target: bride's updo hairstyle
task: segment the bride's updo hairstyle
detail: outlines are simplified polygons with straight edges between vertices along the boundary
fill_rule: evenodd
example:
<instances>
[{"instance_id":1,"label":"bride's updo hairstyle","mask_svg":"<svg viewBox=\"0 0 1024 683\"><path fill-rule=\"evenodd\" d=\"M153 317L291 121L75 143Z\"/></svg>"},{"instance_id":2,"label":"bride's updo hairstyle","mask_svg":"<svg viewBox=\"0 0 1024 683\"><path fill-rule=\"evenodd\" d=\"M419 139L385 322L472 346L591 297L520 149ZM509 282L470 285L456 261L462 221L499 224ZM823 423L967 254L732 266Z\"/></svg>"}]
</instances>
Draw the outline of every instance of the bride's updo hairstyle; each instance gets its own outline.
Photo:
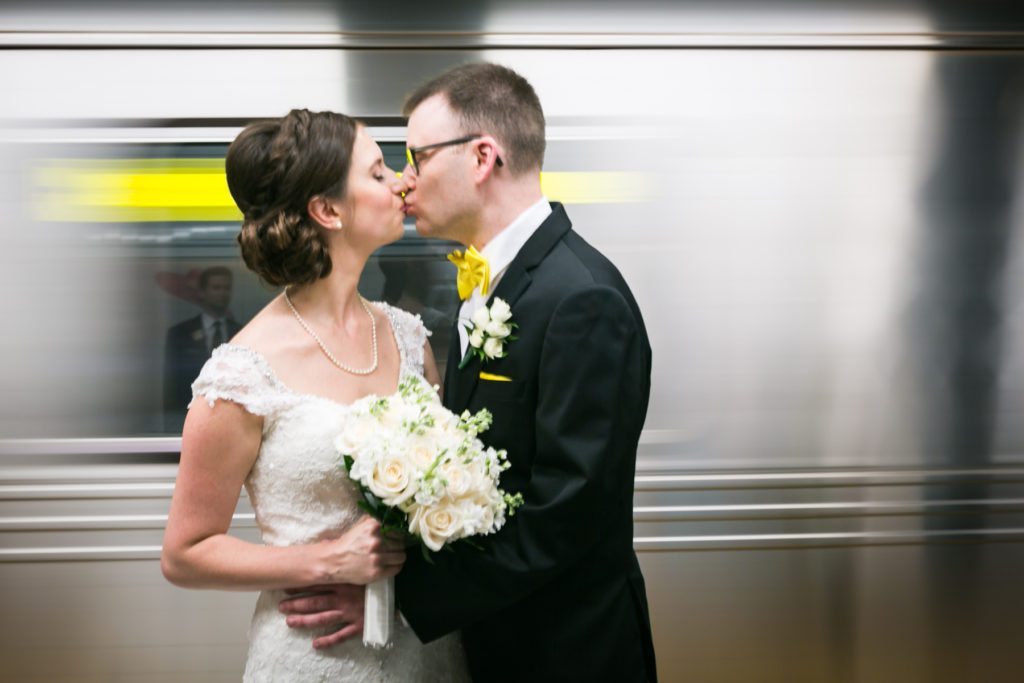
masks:
<instances>
[{"instance_id":1,"label":"bride's updo hairstyle","mask_svg":"<svg viewBox=\"0 0 1024 683\"><path fill-rule=\"evenodd\" d=\"M238 240L246 266L271 286L282 286L311 283L330 274L332 266L322 228L308 215L307 205L314 196L343 199L358 125L353 118L330 112L312 112L302 109L292 111L283 118L257 122L246 127L230 145L226 158L226 175L230 193L244 217Z\"/></svg>"}]
</instances>

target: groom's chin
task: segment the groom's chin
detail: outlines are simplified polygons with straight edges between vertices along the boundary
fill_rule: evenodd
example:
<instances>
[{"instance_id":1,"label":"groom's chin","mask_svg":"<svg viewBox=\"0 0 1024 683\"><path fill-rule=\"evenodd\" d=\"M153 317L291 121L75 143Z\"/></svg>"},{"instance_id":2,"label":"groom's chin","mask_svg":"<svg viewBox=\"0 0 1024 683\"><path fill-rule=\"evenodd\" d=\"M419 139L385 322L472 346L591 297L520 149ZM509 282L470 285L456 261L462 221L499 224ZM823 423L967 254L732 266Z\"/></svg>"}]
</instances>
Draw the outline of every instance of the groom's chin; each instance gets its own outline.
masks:
<instances>
[{"instance_id":1,"label":"groom's chin","mask_svg":"<svg viewBox=\"0 0 1024 683\"><path fill-rule=\"evenodd\" d=\"M431 226L420 219L417 218L415 224L415 231L421 236L427 238L440 238L433 226Z\"/></svg>"}]
</instances>

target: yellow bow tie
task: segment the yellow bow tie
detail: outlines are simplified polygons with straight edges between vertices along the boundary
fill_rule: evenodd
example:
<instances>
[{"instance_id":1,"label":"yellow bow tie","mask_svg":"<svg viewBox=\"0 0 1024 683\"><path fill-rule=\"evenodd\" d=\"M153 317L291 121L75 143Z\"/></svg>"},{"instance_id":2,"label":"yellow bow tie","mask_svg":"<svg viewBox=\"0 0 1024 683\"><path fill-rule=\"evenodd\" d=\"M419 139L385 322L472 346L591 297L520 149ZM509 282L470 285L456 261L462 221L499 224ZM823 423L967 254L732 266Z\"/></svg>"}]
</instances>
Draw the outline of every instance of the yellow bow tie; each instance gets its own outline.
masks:
<instances>
[{"instance_id":1,"label":"yellow bow tie","mask_svg":"<svg viewBox=\"0 0 1024 683\"><path fill-rule=\"evenodd\" d=\"M487 259L471 246L464 252L457 250L448 255L448 259L458 267L457 279L457 286L460 299L465 300L472 294L473 290L479 286L481 295L487 296L490 283L490 271Z\"/></svg>"}]
</instances>

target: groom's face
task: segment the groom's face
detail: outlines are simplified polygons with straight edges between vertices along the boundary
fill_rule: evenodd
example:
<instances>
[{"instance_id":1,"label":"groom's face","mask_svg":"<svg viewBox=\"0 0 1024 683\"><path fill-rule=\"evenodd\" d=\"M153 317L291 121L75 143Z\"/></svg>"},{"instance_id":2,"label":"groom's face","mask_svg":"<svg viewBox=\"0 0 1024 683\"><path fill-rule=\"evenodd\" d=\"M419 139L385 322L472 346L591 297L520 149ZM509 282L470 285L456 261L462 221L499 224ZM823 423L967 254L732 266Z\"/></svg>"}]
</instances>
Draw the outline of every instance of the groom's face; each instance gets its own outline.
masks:
<instances>
[{"instance_id":1,"label":"groom's face","mask_svg":"<svg viewBox=\"0 0 1024 683\"><path fill-rule=\"evenodd\" d=\"M407 165L403 174L407 190L405 198L407 214L415 218L417 231L423 236L463 241L468 216L472 214L472 203L475 193L470 173L472 158L467 152L465 144L437 147L416 153L417 170ZM460 138L465 135L456 116L449 107L444 95L436 95L423 101L410 115L407 132L407 145L410 149L424 147Z\"/></svg>"}]
</instances>

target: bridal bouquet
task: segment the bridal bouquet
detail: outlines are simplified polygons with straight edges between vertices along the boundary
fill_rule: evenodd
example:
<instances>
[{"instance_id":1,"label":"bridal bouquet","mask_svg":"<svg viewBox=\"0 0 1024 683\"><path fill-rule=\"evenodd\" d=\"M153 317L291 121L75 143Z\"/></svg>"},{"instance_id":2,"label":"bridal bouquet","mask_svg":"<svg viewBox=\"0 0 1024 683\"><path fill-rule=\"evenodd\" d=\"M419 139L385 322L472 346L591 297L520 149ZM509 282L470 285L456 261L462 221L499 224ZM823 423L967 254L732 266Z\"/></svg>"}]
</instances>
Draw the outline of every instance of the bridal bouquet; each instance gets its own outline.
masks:
<instances>
[{"instance_id":1,"label":"bridal bouquet","mask_svg":"<svg viewBox=\"0 0 1024 683\"><path fill-rule=\"evenodd\" d=\"M403 378L396 393L387 397L368 396L355 403L347 413L335 443L350 479L364 497L359 506L382 522L382 530L407 533L418 539L429 562L429 551L438 551L454 541L496 532L522 502L522 494L510 495L497 486L501 472L509 467L505 451L485 446L477 437L491 425L491 414L485 409L472 415L467 411L458 416L443 407L434 388L414 374ZM383 579L367 586L363 643L379 648L389 643L394 620L394 598L393 579Z\"/></svg>"}]
</instances>

